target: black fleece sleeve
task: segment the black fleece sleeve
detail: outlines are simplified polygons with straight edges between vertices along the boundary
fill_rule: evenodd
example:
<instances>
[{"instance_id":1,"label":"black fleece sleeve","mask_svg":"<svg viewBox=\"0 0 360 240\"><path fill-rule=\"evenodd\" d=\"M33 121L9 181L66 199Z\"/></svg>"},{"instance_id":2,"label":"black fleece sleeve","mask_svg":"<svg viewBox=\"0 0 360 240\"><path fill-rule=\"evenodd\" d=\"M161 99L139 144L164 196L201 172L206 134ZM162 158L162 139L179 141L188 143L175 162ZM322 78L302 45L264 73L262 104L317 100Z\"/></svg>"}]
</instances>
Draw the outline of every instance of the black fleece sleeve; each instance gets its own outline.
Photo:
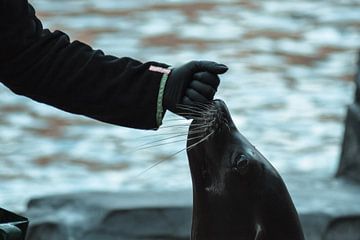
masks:
<instances>
[{"instance_id":1,"label":"black fleece sleeve","mask_svg":"<svg viewBox=\"0 0 360 240\"><path fill-rule=\"evenodd\" d=\"M128 127L143 129L152 129L158 127L157 116L157 111L159 88L163 73L149 70L150 66L168 68L166 64L154 62L143 63L127 57L119 58L108 55L99 50L94 50L89 46L78 41L71 42L66 34L60 31L51 32L43 28L41 22L36 18L34 8L25 0L0 0L0 81L14 92L31 98L39 102L45 103L69 112L84 115L105 122Z\"/></svg>"}]
</instances>

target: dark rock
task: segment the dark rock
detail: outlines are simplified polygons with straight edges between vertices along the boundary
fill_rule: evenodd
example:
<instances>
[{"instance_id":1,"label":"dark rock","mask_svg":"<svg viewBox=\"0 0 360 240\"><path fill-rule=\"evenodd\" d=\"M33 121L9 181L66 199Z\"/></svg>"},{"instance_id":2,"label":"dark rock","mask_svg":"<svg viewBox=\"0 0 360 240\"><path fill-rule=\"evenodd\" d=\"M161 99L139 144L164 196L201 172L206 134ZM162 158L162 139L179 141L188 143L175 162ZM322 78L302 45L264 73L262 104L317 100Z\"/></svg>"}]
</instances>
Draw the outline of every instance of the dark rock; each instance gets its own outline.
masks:
<instances>
[{"instance_id":1,"label":"dark rock","mask_svg":"<svg viewBox=\"0 0 360 240\"><path fill-rule=\"evenodd\" d=\"M344 177L349 179L354 180L360 183L360 120L360 51L359 51L357 67L358 67L356 76L355 77L356 90L355 97L355 103L349 106L345 123L345 130L340 161L339 167L336 176L339 177Z\"/></svg>"},{"instance_id":2,"label":"dark rock","mask_svg":"<svg viewBox=\"0 0 360 240\"><path fill-rule=\"evenodd\" d=\"M190 239L192 200L191 190L181 192L173 192L151 193L147 192L129 193L113 193L95 192L57 195L31 200L28 206L27 215L30 219L30 224L28 240L40 240L44 239L51 240L84 240L140 240L179 240ZM360 218L360 186L344 180L313 176L295 176L291 175L284 178L300 216L301 221L307 240L359 240Z\"/></svg>"},{"instance_id":3,"label":"dark rock","mask_svg":"<svg viewBox=\"0 0 360 240\"><path fill-rule=\"evenodd\" d=\"M358 104L360 104L360 50L358 56L358 60L357 67L358 67L356 76L355 77L356 88L355 101Z\"/></svg>"},{"instance_id":4,"label":"dark rock","mask_svg":"<svg viewBox=\"0 0 360 240\"><path fill-rule=\"evenodd\" d=\"M345 125L345 130L340 163L337 174L338 177L344 177L360 182L360 105L355 103L350 105L348 109Z\"/></svg>"}]
</instances>

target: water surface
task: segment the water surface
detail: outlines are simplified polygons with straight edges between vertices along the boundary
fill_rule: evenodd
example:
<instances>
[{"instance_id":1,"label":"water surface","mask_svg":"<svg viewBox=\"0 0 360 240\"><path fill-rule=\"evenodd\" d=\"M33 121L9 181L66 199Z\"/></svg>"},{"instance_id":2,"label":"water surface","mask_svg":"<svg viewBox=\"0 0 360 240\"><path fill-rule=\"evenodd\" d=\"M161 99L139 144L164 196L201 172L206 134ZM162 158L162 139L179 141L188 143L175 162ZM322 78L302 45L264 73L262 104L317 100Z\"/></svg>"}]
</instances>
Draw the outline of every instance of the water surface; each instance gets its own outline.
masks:
<instances>
[{"instance_id":1,"label":"water surface","mask_svg":"<svg viewBox=\"0 0 360 240\"><path fill-rule=\"evenodd\" d=\"M360 44L360 7L358 1L280 1L238 1L226 0L202 1L190 0L184 1L168 0L164 1L68 0L57 1L45 0L32 0L38 15L46 27L52 30L59 29L69 34L73 40L78 39L106 52L118 56L130 56L143 61L154 60L175 66L194 59L214 60L228 65L231 69L222 79L217 97L225 100L239 129L275 166L283 175L333 175L338 163L346 107L353 99L354 86L352 82L355 69L356 51ZM177 123L171 114L166 115L164 126L181 125L176 127L165 127L157 131L142 131L113 126L63 112L16 95L0 85L0 206L11 209L22 210L28 198L52 193L91 190L153 190L157 191L189 189L191 185L186 153L173 154L185 148L185 136L179 137L176 143L153 147L142 151L136 150L141 144L165 138L163 133L186 134L188 122ZM143 172L159 161L163 161L155 167Z\"/></svg>"}]
</instances>

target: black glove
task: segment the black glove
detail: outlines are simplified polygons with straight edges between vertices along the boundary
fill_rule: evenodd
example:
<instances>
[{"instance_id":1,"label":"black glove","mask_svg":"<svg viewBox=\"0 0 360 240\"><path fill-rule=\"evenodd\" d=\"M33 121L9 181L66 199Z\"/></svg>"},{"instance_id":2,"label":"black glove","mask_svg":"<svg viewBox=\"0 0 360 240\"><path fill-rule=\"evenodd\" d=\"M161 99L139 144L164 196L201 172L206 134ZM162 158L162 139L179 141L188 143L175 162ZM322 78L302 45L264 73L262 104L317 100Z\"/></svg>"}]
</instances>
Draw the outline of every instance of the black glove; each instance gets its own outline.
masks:
<instances>
[{"instance_id":1,"label":"black glove","mask_svg":"<svg viewBox=\"0 0 360 240\"><path fill-rule=\"evenodd\" d=\"M192 61L172 70L170 74L165 87L163 104L165 108L174 113L184 116L182 108L181 106L196 106L197 103L206 103L212 100L217 90L220 80L217 74L223 74L228 70L227 66L209 61Z\"/></svg>"}]
</instances>

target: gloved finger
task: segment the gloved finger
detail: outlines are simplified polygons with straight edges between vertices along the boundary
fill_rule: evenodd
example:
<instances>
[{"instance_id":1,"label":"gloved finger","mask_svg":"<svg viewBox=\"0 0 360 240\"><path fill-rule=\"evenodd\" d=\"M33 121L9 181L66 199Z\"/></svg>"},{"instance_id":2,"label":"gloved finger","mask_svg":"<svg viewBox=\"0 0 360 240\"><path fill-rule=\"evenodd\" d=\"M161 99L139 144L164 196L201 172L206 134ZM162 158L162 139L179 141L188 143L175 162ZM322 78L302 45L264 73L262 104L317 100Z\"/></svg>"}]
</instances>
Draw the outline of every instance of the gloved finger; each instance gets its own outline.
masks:
<instances>
[{"instance_id":1,"label":"gloved finger","mask_svg":"<svg viewBox=\"0 0 360 240\"><path fill-rule=\"evenodd\" d=\"M209 100L212 100L216 92L216 89L215 89L211 86L207 84L201 82L197 80L194 80L190 83L189 88L191 88L198 92L202 95Z\"/></svg>"},{"instance_id":2,"label":"gloved finger","mask_svg":"<svg viewBox=\"0 0 360 240\"><path fill-rule=\"evenodd\" d=\"M192 100L192 103L193 101L196 105L196 102L205 103L206 103L210 100L208 99L195 90L191 88L190 88L186 90L185 96L186 96Z\"/></svg>"},{"instance_id":3,"label":"gloved finger","mask_svg":"<svg viewBox=\"0 0 360 240\"><path fill-rule=\"evenodd\" d=\"M187 119L193 118L192 115L194 115L193 109L192 111L191 108L188 110L184 110L187 108L185 107L185 109L183 108L182 107L181 111L177 114L184 117ZM185 96L182 98L181 105L184 106L190 106L194 106L195 104L189 97Z\"/></svg>"},{"instance_id":4,"label":"gloved finger","mask_svg":"<svg viewBox=\"0 0 360 240\"><path fill-rule=\"evenodd\" d=\"M226 65L217 63L212 61L196 61L192 62L194 64L194 68L195 72L199 72L203 71L208 72L215 74L221 74L225 73L228 69L228 68Z\"/></svg>"},{"instance_id":5,"label":"gloved finger","mask_svg":"<svg viewBox=\"0 0 360 240\"><path fill-rule=\"evenodd\" d=\"M198 72L200 73L195 73L193 77L196 80L198 80L213 87L216 90L220 83L220 78L215 74L214 74L207 72Z\"/></svg>"},{"instance_id":6,"label":"gloved finger","mask_svg":"<svg viewBox=\"0 0 360 240\"><path fill-rule=\"evenodd\" d=\"M188 96L184 96L182 99L182 105L193 106L195 104Z\"/></svg>"}]
</instances>

